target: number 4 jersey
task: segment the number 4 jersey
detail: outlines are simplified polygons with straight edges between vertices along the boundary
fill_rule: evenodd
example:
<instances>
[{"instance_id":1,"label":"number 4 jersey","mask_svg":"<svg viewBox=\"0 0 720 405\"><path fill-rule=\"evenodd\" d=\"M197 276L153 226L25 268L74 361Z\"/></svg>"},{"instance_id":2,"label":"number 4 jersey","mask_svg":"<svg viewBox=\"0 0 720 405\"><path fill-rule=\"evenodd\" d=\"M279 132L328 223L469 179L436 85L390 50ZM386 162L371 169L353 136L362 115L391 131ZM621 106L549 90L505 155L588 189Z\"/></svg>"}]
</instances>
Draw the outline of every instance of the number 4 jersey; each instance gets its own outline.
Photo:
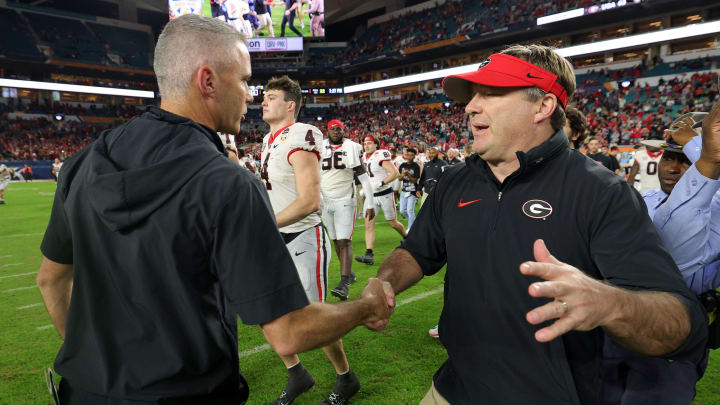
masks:
<instances>
[{"instance_id":1,"label":"number 4 jersey","mask_svg":"<svg viewBox=\"0 0 720 405\"><path fill-rule=\"evenodd\" d=\"M354 197L354 180L353 182L354 168L362 164L361 159L362 149L361 145L348 139L343 139L342 145L331 145L328 138L323 141L321 172L322 176L321 188L323 199L328 200L333 200L348 199Z\"/></svg>"},{"instance_id":2,"label":"number 4 jersey","mask_svg":"<svg viewBox=\"0 0 720 405\"><path fill-rule=\"evenodd\" d=\"M320 130L314 126L301 123L295 123L272 134L268 134L264 137L261 156L262 160L261 178L265 182L273 210L276 215L295 201L299 196L296 185L295 171L289 160L292 154L299 151L308 151L314 153L320 160L320 154L323 136ZM311 214L297 222L279 229L284 233L301 232L317 225L321 222L320 210Z\"/></svg>"}]
</instances>

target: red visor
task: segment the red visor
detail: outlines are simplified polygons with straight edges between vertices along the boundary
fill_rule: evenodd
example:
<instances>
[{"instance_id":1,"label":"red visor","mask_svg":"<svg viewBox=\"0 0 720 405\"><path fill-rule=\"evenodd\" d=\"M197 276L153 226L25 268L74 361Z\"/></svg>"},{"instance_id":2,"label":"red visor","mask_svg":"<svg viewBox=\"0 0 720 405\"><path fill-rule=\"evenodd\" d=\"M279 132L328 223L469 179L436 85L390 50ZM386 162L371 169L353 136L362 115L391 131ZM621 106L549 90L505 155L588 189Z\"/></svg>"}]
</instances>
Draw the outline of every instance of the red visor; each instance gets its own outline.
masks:
<instances>
[{"instance_id":1,"label":"red visor","mask_svg":"<svg viewBox=\"0 0 720 405\"><path fill-rule=\"evenodd\" d=\"M334 127L338 126L339 127L344 130L344 126L342 122L338 120L332 120L328 122L328 126L327 127L328 131Z\"/></svg>"},{"instance_id":2,"label":"red visor","mask_svg":"<svg viewBox=\"0 0 720 405\"><path fill-rule=\"evenodd\" d=\"M378 141L372 136L366 136L363 141L363 143L366 142L372 142L376 144L378 144Z\"/></svg>"},{"instance_id":3,"label":"red visor","mask_svg":"<svg viewBox=\"0 0 720 405\"><path fill-rule=\"evenodd\" d=\"M557 82L558 76L524 60L507 54L492 54L480 65L477 71L456 75L452 75L445 78L442 83L445 94L452 99L458 102L467 103L472 99L472 83L495 87L537 87L546 92L555 94L564 109L568 101L567 91Z\"/></svg>"}]
</instances>

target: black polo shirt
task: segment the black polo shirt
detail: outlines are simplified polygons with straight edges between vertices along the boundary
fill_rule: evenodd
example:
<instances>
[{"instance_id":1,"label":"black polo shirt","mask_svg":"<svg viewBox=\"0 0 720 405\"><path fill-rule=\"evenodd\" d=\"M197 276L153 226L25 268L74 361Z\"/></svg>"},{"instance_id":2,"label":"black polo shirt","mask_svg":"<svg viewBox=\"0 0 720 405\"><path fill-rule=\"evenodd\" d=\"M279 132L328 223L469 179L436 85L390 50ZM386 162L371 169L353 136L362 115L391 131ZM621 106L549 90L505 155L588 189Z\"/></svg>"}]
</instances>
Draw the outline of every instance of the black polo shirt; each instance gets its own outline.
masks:
<instances>
[{"instance_id":1,"label":"black polo shirt","mask_svg":"<svg viewBox=\"0 0 720 405\"><path fill-rule=\"evenodd\" d=\"M611 170L615 170L611 168L611 162L610 157L600 152L599 152L595 154L589 154L588 152L587 157L588 157L593 160L607 168Z\"/></svg>"},{"instance_id":2,"label":"black polo shirt","mask_svg":"<svg viewBox=\"0 0 720 405\"><path fill-rule=\"evenodd\" d=\"M475 155L467 158L465 163L448 168L422 207L410 233L402 245L416 259L425 275L432 275L446 265L444 306L439 324L440 337L450 357L433 378L437 389L451 404L478 404L591 405L599 403L603 336L601 327L587 332L571 332L548 343L537 343L533 334L541 327L528 324L526 313L550 300L530 297L528 285L541 279L522 275L519 270L520 263L533 260L533 242L542 238L554 256L594 277L627 289L667 291L676 294L686 306L691 316L692 330L684 345L668 357L698 360L702 355L708 327L704 311L686 286L672 258L661 245L642 199L625 181L569 147L566 135L559 131L549 140L527 153L517 152L521 168L500 184L482 159Z\"/></svg>"},{"instance_id":3,"label":"black polo shirt","mask_svg":"<svg viewBox=\"0 0 720 405\"><path fill-rule=\"evenodd\" d=\"M54 366L74 389L115 398L154 401L170 398L209 395L239 395L243 389L239 373L237 315L247 324L263 324L309 304L290 256L281 237L264 187L250 172L241 169L224 155L224 146L211 128L153 107L148 112L111 131L104 132L98 140L65 162L57 189L50 221L40 250L49 260L73 265L73 288L64 341Z\"/></svg>"}]
</instances>

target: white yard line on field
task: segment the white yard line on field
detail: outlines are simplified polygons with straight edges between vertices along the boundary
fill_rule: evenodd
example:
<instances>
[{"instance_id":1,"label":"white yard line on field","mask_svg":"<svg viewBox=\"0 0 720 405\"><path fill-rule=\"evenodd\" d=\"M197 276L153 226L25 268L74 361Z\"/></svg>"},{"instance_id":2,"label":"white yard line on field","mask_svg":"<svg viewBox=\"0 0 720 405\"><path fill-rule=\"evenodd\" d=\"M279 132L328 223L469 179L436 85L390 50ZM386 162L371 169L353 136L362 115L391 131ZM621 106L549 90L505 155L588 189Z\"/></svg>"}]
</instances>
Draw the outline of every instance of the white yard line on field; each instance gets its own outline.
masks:
<instances>
[{"instance_id":1,"label":"white yard line on field","mask_svg":"<svg viewBox=\"0 0 720 405\"><path fill-rule=\"evenodd\" d=\"M29 272L27 273L18 274L12 275L0 276L0 279L10 278L15 277L27 276L28 275L37 274L37 272Z\"/></svg>"},{"instance_id":2,"label":"white yard line on field","mask_svg":"<svg viewBox=\"0 0 720 405\"><path fill-rule=\"evenodd\" d=\"M43 330L52 328L55 326L52 324L48 325L42 326L36 328L36 330Z\"/></svg>"},{"instance_id":3,"label":"white yard line on field","mask_svg":"<svg viewBox=\"0 0 720 405\"><path fill-rule=\"evenodd\" d=\"M4 256L0 256L0 259L11 257L14 255L2 255Z\"/></svg>"},{"instance_id":4,"label":"white yard line on field","mask_svg":"<svg viewBox=\"0 0 720 405\"><path fill-rule=\"evenodd\" d=\"M43 233L31 233L27 234L16 234L4 235L0 235L0 238L6 238L21 237L40 236L45 234Z\"/></svg>"},{"instance_id":5,"label":"white yard line on field","mask_svg":"<svg viewBox=\"0 0 720 405\"><path fill-rule=\"evenodd\" d=\"M24 264L24 263L19 262L21 263L12 263L0 265L0 268L10 267L12 266L16 266Z\"/></svg>"},{"instance_id":6,"label":"white yard line on field","mask_svg":"<svg viewBox=\"0 0 720 405\"><path fill-rule=\"evenodd\" d=\"M36 307L41 306L44 304L42 303L33 303L35 304L31 304L22 306L16 308L17 310L21 310Z\"/></svg>"},{"instance_id":7,"label":"white yard line on field","mask_svg":"<svg viewBox=\"0 0 720 405\"><path fill-rule=\"evenodd\" d=\"M411 297L409 297L403 300L397 301L396 306L397 307L411 303L428 297L443 292L443 288L441 287L435 289L427 291ZM264 344L259 346L239 352L239 358L243 358L261 352L272 349L269 344Z\"/></svg>"},{"instance_id":8,"label":"white yard line on field","mask_svg":"<svg viewBox=\"0 0 720 405\"><path fill-rule=\"evenodd\" d=\"M33 286L21 287L15 288L7 290L4 290L3 293L12 292L17 291L30 289L37 288L37 285L31 285Z\"/></svg>"}]
</instances>

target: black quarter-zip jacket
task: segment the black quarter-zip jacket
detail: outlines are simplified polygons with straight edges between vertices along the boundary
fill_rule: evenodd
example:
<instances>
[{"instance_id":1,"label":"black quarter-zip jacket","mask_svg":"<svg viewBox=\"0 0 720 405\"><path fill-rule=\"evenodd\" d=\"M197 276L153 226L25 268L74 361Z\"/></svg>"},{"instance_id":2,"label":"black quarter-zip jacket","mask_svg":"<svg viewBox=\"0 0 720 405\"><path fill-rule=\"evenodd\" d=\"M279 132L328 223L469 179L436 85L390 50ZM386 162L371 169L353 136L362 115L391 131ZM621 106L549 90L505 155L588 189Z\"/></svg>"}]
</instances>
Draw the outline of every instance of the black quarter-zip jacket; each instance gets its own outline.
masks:
<instances>
[{"instance_id":1,"label":"black quarter-zip jacket","mask_svg":"<svg viewBox=\"0 0 720 405\"><path fill-rule=\"evenodd\" d=\"M448 168L421 210L408 237L401 246L416 259L425 275L432 275L446 265L444 306L439 325L440 337L450 357L433 378L438 391L452 404L479 404L590 405L599 403L603 336L601 328L586 332L573 331L548 343L537 343L533 334L544 325L534 326L525 321L527 312L550 301L531 297L528 293L529 285L541 279L522 275L519 270L520 263L533 260L533 242L543 238L551 253L559 260L579 268L588 275L626 289L668 291L679 297L691 316L692 330L682 347L666 357L697 360L701 357L707 333L705 314L695 297L688 289L671 257L659 241L641 196L621 178L568 146L567 137L559 131L547 141L527 153L517 152L521 167L503 182L498 182L485 162L477 156L469 157L465 163Z\"/></svg>"}]
</instances>

